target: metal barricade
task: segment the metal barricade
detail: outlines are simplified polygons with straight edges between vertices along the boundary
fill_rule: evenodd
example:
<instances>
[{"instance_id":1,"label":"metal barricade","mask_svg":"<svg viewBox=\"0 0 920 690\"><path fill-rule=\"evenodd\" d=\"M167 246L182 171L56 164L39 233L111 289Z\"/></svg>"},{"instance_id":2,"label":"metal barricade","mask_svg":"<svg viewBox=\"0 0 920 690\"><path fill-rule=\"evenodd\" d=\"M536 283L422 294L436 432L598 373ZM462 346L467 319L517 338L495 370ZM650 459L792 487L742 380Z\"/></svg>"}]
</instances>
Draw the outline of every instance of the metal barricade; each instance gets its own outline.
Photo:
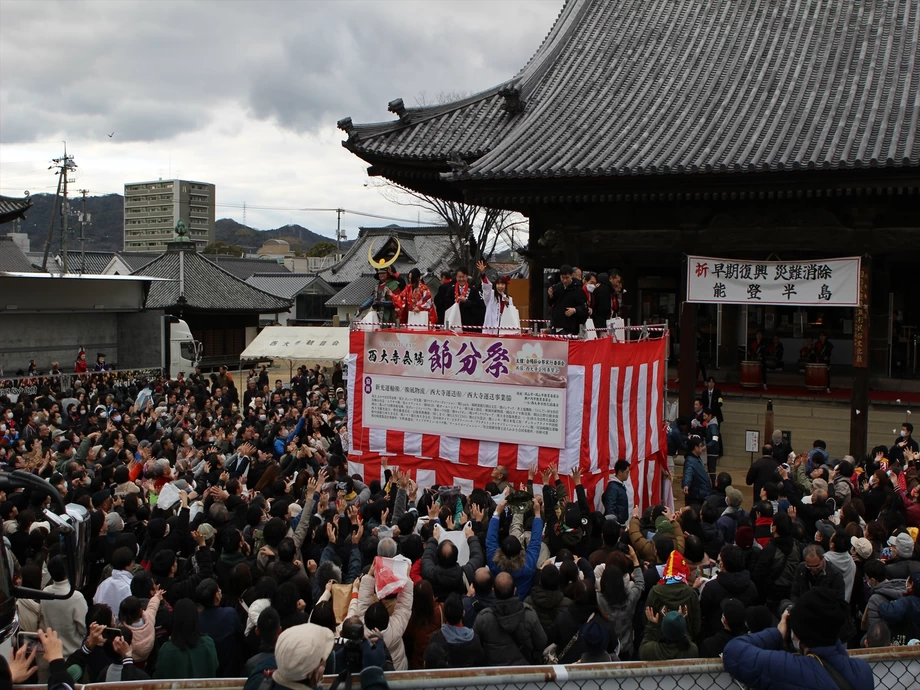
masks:
<instances>
[{"instance_id":1,"label":"metal barricade","mask_svg":"<svg viewBox=\"0 0 920 690\"><path fill-rule=\"evenodd\" d=\"M386 679L391 690L429 690L453 688L476 690L602 690L613 687L629 690L748 690L724 671L721 661L716 658L665 662L632 662L560 666L502 667L400 672L386 673ZM920 647L890 647L870 650L850 650L849 656L865 660L873 670L876 690L917 690L920 686ZM245 679L201 679L120 683L98 683L82 685L83 690L242 690ZM334 678L329 675L323 679L322 687L330 687ZM360 688L359 680L355 676L352 687ZM20 686L37 689L46 686Z\"/></svg>"}]
</instances>

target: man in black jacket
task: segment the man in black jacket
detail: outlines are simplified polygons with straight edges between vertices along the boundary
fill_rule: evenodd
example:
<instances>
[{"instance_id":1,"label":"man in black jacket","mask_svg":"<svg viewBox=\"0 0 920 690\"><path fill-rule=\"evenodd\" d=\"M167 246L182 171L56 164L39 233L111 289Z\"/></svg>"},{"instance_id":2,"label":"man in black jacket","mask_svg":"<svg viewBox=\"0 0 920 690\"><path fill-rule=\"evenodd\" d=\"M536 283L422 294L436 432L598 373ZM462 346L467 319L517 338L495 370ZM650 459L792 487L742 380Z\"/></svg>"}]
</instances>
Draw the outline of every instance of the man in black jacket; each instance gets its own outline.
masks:
<instances>
[{"instance_id":1,"label":"man in black jacket","mask_svg":"<svg viewBox=\"0 0 920 690\"><path fill-rule=\"evenodd\" d=\"M607 272L597 274L597 284L592 295L593 300L592 317L596 328L605 328L608 320L612 317L612 301L611 288Z\"/></svg>"},{"instance_id":2,"label":"man in black jacket","mask_svg":"<svg viewBox=\"0 0 920 690\"><path fill-rule=\"evenodd\" d=\"M780 464L775 458L772 452L772 448L766 445L762 449L762 457L753 463L749 469L746 478L746 485L753 485L753 494L755 502L760 499L760 492L764 485L768 483L776 483L779 479L778 469Z\"/></svg>"},{"instance_id":3,"label":"man in black jacket","mask_svg":"<svg viewBox=\"0 0 920 690\"><path fill-rule=\"evenodd\" d=\"M553 332L559 334L578 335L580 326L587 319L588 313L587 301L584 291L574 282L572 266L565 264L560 269L560 282L551 287L548 292L551 315L550 319Z\"/></svg>"},{"instance_id":4,"label":"man in black jacket","mask_svg":"<svg viewBox=\"0 0 920 690\"><path fill-rule=\"evenodd\" d=\"M485 656L485 665L494 666L530 665L540 663L547 644L547 636L535 611L517 597L513 578L509 573L503 572L497 575L495 579L496 604L477 615L474 631L481 641Z\"/></svg>"},{"instance_id":5,"label":"man in black jacket","mask_svg":"<svg viewBox=\"0 0 920 690\"><path fill-rule=\"evenodd\" d=\"M458 565L458 548L452 541L446 540L438 544L439 526L435 526L434 535L428 541L422 557L421 573L423 578L431 583L435 597L440 601L444 601L450 593L455 592L462 596L468 591L470 583L474 582L476 570L485 565L485 558L481 542L473 532L472 527L468 525L463 529L469 548L469 560L464 566Z\"/></svg>"},{"instance_id":6,"label":"man in black jacket","mask_svg":"<svg viewBox=\"0 0 920 690\"><path fill-rule=\"evenodd\" d=\"M446 311L453 303L453 297L454 285L453 276L450 271L442 271L441 276L441 283L434 298L434 302L437 314L437 324L444 324L444 315Z\"/></svg>"}]
</instances>

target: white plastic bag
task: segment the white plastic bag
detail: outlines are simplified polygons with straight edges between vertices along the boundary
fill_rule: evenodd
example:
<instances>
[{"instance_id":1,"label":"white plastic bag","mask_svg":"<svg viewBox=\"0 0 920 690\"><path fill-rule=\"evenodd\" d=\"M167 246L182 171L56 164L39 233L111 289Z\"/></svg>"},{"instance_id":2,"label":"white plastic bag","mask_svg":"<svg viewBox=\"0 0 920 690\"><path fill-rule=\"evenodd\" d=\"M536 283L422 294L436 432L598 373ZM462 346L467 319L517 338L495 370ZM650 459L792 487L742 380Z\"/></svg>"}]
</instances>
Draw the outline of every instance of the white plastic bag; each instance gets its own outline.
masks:
<instances>
[{"instance_id":1,"label":"white plastic bag","mask_svg":"<svg viewBox=\"0 0 920 690\"><path fill-rule=\"evenodd\" d=\"M585 340L590 341L596 339L597 337L595 330L594 320L590 317L584 322L585 334Z\"/></svg>"},{"instance_id":2,"label":"white plastic bag","mask_svg":"<svg viewBox=\"0 0 920 690\"><path fill-rule=\"evenodd\" d=\"M446 310L444 318L444 328L456 330L462 329L462 322L460 308L459 304L456 303Z\"/></svg>"},{"instance_id":3,"label":"white plastic bag","mask_svg":"<svg viewBox=\"0 0 920 690\"><path fill-rule=\"evenodd\" d=\"M415 312L412 311L408 312L407 325L409 329L416 330L427 330L429 326L429 315L428 311L423 311Z\"/></svg>"},{"instance_id":4,"label":"white plastic bag","mask_svg":"<svg viewBox=\"0 0 920 690\"><path fill-rule=\"evenodd\" d=\"M371 331L376 329L377 326L380 322L378 313L372 309L367 312L367 313L359 322L361 330Z\"/></svg>"},{"instance_id":5,"label":"white plastic bag","mask_svg":"<svg viewBox=\"0 0 920 690\"><path fill-rule=\"evenodd\" d=\"M448 540L454 543L458 551L458 558L457 563L462 567L468 563L470 555L468 540L463 531L453 530L455 531L447 531L442 529L440 532L439 544Z\"/></svg>"},{"instance_id":6,"label":"white plastic bag","mask_svg":"<svg viewBox=\"0 0 920 690\"><path fill-rule=\"evenodd\" d=\"M616 317L608 320L607 325L608 329L611 330L613 338L615 342L625 342L626 338L625 327L625 320L619 317Z\"/></svg>"},{"instance_id":7,"label":"white plastic bag","mask_svg":"<svg viewBox=\"0 0 920 690\"><path fill-rule=\"evenodd\" d=\"M518 308L508 305L500 315L499 330L499 335L510 334L520 334L520 320Z\"/></svg>"}]
</instances>

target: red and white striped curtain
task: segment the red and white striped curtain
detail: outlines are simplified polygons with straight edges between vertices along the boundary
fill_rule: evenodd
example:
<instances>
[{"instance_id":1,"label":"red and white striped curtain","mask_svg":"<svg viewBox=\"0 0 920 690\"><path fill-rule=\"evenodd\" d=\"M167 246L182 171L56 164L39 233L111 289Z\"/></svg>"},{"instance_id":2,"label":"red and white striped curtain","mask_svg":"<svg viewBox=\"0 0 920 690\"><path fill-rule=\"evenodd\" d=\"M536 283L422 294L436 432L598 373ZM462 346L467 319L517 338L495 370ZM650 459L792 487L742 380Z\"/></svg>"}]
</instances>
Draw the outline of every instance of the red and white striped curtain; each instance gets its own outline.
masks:
<instances>
[{"instance_id":1,"label":"red and white striped curtain","mask_svg":"<svg viewBox=\"0 0 920 690\"><path fill-rule=\"evenodd\" d=\"M570 340L566 395L565 447L561 449L425 434L365 428L362 422L363 391L358 384L363 376L364 331L353 331L348 362L350 473L360 473L368 481L382 477L381 460L385 456L389 467L408 471L422 488L433 485L459 485L467 495L474 488L483 488L491 479L491 471L498 465L510 468L509 480L516 485L527 480L527 470L536 463L540 471L555 463L571 490L568 474L577 466L582 471L582 483L597 508L602 509L601 498L617 460L626 459L632 466L627 490L631 507L636 501L641 509L662 502L662 472L666 469L667 453L664 420L665 339L617 344L610 337L591 341ZM534 482L543 481L539 473Z\"/></svg>"}]
</instances>

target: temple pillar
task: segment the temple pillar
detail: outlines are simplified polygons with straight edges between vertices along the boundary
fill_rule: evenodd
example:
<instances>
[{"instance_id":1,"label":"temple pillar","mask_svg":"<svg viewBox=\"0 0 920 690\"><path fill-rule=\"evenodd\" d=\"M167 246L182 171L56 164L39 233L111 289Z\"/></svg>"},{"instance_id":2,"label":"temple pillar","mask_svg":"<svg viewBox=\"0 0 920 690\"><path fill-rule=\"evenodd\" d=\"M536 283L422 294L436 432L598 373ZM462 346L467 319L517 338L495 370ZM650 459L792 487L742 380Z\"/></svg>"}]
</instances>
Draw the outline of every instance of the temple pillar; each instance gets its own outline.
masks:
<instances>
[{"instance_id":1,"label":"temple pillar","mask_svg":"<svg viewBox=\"0 0 920 690\"><path fill-rule=\"evenodd\" d=\"M680 353L678 369L679 383L679 413L683 416L691 416L693 412L693 402L696 396L697 360L697 305L687 301L687 278L688 264L687 257L683 256L681 264L681 277L679 289L680 299L679 313L680 333Z\"/></svg>"},{"instance_id":2,"label":"temple pillar","mask_svg":"<svg viewBox=\"0 0 920 690\"><path fill-rule=\"evenodd\" d=\"M869 407L870 317L872 269L870 257L864 257L861 264L859 292L859 306L854 309L853 334L853 385L851 399L850 439L849 452L854 458L861 459L867 453Z\"/></svg>"}]
</instances>

